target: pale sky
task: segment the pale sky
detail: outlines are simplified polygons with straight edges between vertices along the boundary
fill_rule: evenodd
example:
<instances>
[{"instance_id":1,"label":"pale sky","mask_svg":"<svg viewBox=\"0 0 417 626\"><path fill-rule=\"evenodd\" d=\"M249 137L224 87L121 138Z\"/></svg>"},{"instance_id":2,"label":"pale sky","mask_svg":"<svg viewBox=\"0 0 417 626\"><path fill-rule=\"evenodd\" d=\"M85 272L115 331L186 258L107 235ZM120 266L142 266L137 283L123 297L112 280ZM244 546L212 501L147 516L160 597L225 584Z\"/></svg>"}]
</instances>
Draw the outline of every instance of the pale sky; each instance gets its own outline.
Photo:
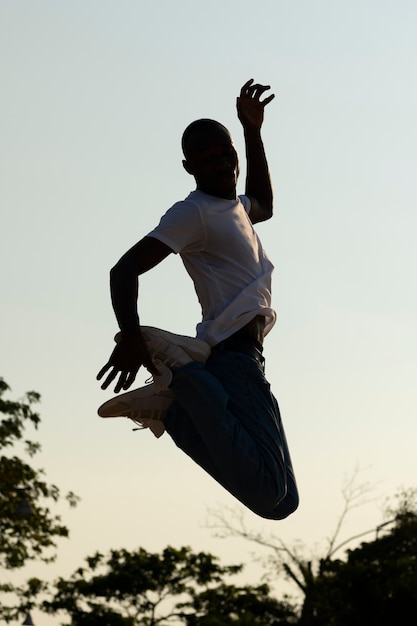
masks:
<instances>
[{"instance_id":1,"label":"pale sky","mask_svg":"<svg viewBox=\"0 0 417 626\"><path fill-rule=\"evenodd\" d=\"M275 189L275 217L256 228L275 266L273 300L279 319L265 343L268 377L281 408L301 493L300 510L283 522L267 522L248 512L247 525L276 534L290 544L298 539L311 550L333 532L342 505L341 486L357 465L363 469L360 479L375 485L376 503L355 510L342 538L380 523L382 501L403 486L415 486L417 417L415 388L417 359L416 231L417 5L412 0L309 0L213 0L205 4L196 1L0 0L1 130L1 375L12 386L12 398L32 389L42 393L39 466L46 468L48 480L83 498L76 511L60 508L72 540L60 542L59 558L55 566L27 568L23 575L68 576L94 551L123 547L160 551L169 544L210 551L227 563L245 562L248 581L257 582L249 544L217 539L205 526L208 508L241 507L175 446L167 435L156 441L149 431L132 433L128 420L100 420L96 408L114 394L101 391L94 377L109 356L117 328L108 296L108 271L121 255L158 223L161 214L195 187L181 165L180 137L186 125L198 117L212 117L230 127L243 163L239 192L244 190L244 146L234 104L241 85L250 78L270 85L278 97L267 107L263 135ZM193 288L178 257L171 257L141 281L140 310L142 323L193 336L200 314ZM59 619L37 617L37 626L59 624Z\"/></svg>"}]
</instances>

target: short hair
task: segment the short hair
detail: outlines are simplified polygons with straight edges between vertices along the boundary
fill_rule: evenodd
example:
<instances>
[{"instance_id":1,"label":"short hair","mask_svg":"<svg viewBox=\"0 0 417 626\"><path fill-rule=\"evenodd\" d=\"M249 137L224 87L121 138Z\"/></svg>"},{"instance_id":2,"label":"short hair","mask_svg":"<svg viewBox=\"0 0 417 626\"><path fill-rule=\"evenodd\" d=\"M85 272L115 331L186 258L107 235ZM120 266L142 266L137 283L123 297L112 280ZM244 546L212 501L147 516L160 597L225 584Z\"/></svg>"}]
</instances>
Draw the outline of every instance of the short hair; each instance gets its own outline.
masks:
<instances>
[{"instance_id":1,"label":"short hair","mask_svg":"<svg viewBox=\"0 0 417 626\"><path fill-rule=\"evenodd\" d=\"M224 131L229 135L230 134L227 128L222 124L214 120L207 118L204 118L197 120L188 125L183 134L181 143L184 156L187 158L192 150L197 146L199 141L212 135L219 131L220 129Z\"/></svg>"}]
</instances>

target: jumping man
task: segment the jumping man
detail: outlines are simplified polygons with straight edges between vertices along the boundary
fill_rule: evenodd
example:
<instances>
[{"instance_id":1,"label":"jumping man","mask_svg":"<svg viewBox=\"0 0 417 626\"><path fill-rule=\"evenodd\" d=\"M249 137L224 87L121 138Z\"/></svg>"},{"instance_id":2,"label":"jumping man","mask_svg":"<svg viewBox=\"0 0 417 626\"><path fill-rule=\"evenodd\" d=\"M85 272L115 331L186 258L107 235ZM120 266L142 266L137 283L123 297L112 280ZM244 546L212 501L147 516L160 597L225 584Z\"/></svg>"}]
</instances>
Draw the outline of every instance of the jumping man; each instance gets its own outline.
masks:
<instances>
[{"instance_id":1,"label":"jumping man","mask_svg":"<svg viewBox=\"0 0 417 626\"><path fill-rule=\"evenodd\" d=\"M245 194L237 196L236 188L239 172L239 161L230 133L221 123L210 119L200 119L190 124L183 133L182 143L184 168L195 179L196 187L185 200L175 203L160 220L159 225L127 252L111 270L111 289L112 303L120 329L110 359L97 376L105 390L114 380L116 393L130 388L141 365L153 375L154 384L115 397L101 406L98 413L104 417L123 415L150 429L158 437L166 430L177 445L241 502L258 515L270 519L284 519L298 507L298 493L289 452L277 402L264 375L263 340L275 323L276 315L271 306L271 276L273 268L252 225L271 218L273 213L273 193L261 133L265 108L275 96L261 97L269 88L250 80L242 88L237 101L238 117L243 127L247 164ZM202 320L197 326L197 338L184 337L150 327L141 327L137 308L139 276L155 267L171 253L179 253L186 269L193 281L202 311Z\"/></svg>"}]
</instances>

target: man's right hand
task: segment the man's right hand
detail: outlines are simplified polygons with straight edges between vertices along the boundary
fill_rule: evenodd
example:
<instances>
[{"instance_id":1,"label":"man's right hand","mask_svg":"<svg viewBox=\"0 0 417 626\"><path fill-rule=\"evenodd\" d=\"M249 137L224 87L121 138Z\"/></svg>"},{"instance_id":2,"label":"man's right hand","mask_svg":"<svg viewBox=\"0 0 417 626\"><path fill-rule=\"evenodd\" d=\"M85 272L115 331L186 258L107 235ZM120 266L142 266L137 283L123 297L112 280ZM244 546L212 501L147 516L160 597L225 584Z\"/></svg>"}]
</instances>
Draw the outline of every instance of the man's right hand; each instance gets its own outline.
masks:
<instances>
[{"instance_id":1,"label":"man's right hand","mask_svg":"<svg viewBox=\"0 0 417 626\"><path fill-rule=\"evenodd\" d=\"M270 85L255 84L252 78L242 86L239 97L237 99L237 109L239 119L245 129L252 129L259 130L263 124L265 107L274 99L275 95L272 94L262 100L259 99L265 92L270 89Z\"/></svg>"},{"instance_id":2,"label":"man's right hand","mask_svg":"<svg viewBox=\"0 0 417 626\"><path fill-rule=\"evenodd\" d=\"M153 375L159 375L158 370L153 363L145 342L139 329L133 333L121 333L118 342L105 366L101 369L97 375L97 380L100 380L108 373L101 387L104 391L118 376L118 379L114 390L116 394L122 390L126 390L132 385L141 366L143 366Z\"/></svg>"}]
</instances>

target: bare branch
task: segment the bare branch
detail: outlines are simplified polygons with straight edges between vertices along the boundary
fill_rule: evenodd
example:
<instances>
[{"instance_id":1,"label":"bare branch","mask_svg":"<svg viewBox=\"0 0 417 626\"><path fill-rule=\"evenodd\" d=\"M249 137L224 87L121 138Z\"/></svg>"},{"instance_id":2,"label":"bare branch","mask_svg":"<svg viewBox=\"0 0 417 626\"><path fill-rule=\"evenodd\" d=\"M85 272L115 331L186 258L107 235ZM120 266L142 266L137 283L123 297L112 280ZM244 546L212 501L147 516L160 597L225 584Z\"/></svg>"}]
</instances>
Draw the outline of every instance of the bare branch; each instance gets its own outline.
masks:
<instances>
[{"instance_id":1,"label":"bare branch","mask_svg":"<svg viewBox=\"0 0 417 626\"><path fill-rule=\"evenodd\" d=\"M367 482L357 484L358 475L361 470L357 465L351 476L345 480L342 486L342 495L344 504L336 525L334 532L328 540L328 548L327 553L324 558L326 560L330 559L341 547L358 537L354 536L336 545L337 539L349 513L354 509L369 503L375 499L365 497L375 488Z\"/></svg>"}]
</instances>

